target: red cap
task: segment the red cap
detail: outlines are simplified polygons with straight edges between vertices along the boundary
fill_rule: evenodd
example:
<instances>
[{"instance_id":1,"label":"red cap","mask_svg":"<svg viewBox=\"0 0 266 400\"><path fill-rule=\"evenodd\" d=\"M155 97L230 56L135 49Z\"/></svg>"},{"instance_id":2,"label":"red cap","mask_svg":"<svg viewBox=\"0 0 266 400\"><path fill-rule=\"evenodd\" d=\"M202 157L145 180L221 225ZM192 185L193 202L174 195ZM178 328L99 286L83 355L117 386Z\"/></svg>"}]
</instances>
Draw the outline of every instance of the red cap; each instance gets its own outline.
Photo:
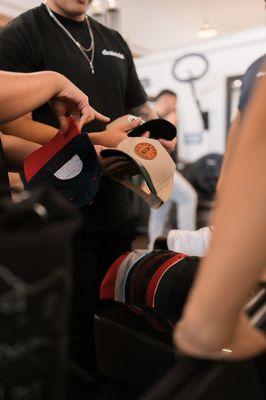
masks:
<instances>
[{"instance_id":1,"label":"red cap","mask_svg":"<svg viewBox=\"0 0 266 400\"><path fill-rule=\"evenodd\" d=\"M60 130L55 137L49 142L34 152L29 155L26 159L24 163L24 172L27 183L49 160L50 160L70 141L76 136L81 133L80 132L73 118L69 118L69 125L67 130L63 135Z\"/></svg>"}]
</instances>

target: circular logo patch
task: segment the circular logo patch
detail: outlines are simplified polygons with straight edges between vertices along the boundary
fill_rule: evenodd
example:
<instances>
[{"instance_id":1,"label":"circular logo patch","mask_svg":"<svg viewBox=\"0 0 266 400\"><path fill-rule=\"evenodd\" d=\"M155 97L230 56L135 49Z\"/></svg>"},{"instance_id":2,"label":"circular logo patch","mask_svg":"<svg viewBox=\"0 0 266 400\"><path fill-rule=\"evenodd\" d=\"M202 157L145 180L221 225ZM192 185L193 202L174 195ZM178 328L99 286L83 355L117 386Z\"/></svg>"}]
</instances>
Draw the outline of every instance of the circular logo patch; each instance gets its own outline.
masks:
<instances>
[{"instance_id":1,"label":"circular logo patch","mask_svg":"<svg viewBox=\"0 0 266 400\"><path fill-rule=\"evenodd\" d=\"M135 149L135 153L141 158L147 160L153 160L157 155L157 151L155 147L151 144L146 142L143 142L136 145Z\"/></svg>"}]
</instances>

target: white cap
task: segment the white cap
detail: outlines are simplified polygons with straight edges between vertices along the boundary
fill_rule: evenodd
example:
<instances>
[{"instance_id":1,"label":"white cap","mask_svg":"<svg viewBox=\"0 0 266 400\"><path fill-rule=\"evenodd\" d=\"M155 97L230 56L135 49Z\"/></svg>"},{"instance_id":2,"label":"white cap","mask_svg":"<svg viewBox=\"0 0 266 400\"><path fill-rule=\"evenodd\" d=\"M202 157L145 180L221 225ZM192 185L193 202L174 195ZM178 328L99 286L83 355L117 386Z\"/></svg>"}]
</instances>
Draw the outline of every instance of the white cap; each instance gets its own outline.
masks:
<instances>
[{"instance_id":1,"label":"white cap","mask_svg":"<svg viewBox=\"0 0 266 400\"><path fill-rule=\"evenodd\" d=\"M158 208L169 199L172 193L173 183L173 177L176 167L171 157L158 140L139 137L129 137L119 143L116 149L106 149L101 152L101 155L104 159L102 163L103 167L103 173L111 177L130 189L142 198L153 208ZM133 175L140 175L144 178L146 185L139 186L130 179Z\"/></svg>"}]
</instances>

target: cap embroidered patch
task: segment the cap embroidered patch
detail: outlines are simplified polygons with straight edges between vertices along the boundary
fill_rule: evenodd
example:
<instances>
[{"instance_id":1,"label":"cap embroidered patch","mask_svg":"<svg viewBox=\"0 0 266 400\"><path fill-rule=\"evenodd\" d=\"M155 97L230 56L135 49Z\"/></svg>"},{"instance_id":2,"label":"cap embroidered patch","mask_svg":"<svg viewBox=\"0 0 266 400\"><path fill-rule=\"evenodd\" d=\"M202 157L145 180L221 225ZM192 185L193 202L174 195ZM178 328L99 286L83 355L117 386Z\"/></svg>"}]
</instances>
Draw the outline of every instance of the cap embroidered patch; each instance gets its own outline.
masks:
<instances>
[{"instance_id":1,"label":"cap embroidered patch","mask_svg":"<svg viewBox=\"0 0 266 400\"><path fill-rule=\"evenodd\" d=\"M150 143L145 142L141 142L135 146L135 153L141 158L147 160L153 160L157 155L157 151L155 147Z\"/></svg>"},{"instance_id":2,"label":"cap embroidered patch","mask_svg":"<svg viewBox=\"0 0 266 400\"><path fill-rule=\"evenodd\" d=\"M65 180L71 179L77 176L81 173L83 167L83 163L79 156L75 155L59 169L54 173L54 176L58 178L58 179Z\"/></svg>"}]
</instances>

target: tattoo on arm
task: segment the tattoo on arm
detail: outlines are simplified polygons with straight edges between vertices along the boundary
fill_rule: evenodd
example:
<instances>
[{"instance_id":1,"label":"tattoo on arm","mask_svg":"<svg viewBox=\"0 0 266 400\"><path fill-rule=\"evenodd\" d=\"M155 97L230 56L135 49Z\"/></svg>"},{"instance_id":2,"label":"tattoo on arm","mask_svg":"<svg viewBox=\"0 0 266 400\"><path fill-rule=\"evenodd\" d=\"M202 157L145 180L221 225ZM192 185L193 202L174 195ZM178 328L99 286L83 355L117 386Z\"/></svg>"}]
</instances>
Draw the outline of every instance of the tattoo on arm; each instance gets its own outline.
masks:
<instances>
[{"instance_id":1,"label":"tattoo on arm","mask_svg":"<svg viewBox=\"0 0 266 400\"><path fill-rule=\"evenodd\" d=\"M158 118L158 116L157 114L147 102L145 103L132 109L131 110L130 112L138 117L140 117L144 120L147 121L149 120Z\"/></svg>"}]
</instances>

